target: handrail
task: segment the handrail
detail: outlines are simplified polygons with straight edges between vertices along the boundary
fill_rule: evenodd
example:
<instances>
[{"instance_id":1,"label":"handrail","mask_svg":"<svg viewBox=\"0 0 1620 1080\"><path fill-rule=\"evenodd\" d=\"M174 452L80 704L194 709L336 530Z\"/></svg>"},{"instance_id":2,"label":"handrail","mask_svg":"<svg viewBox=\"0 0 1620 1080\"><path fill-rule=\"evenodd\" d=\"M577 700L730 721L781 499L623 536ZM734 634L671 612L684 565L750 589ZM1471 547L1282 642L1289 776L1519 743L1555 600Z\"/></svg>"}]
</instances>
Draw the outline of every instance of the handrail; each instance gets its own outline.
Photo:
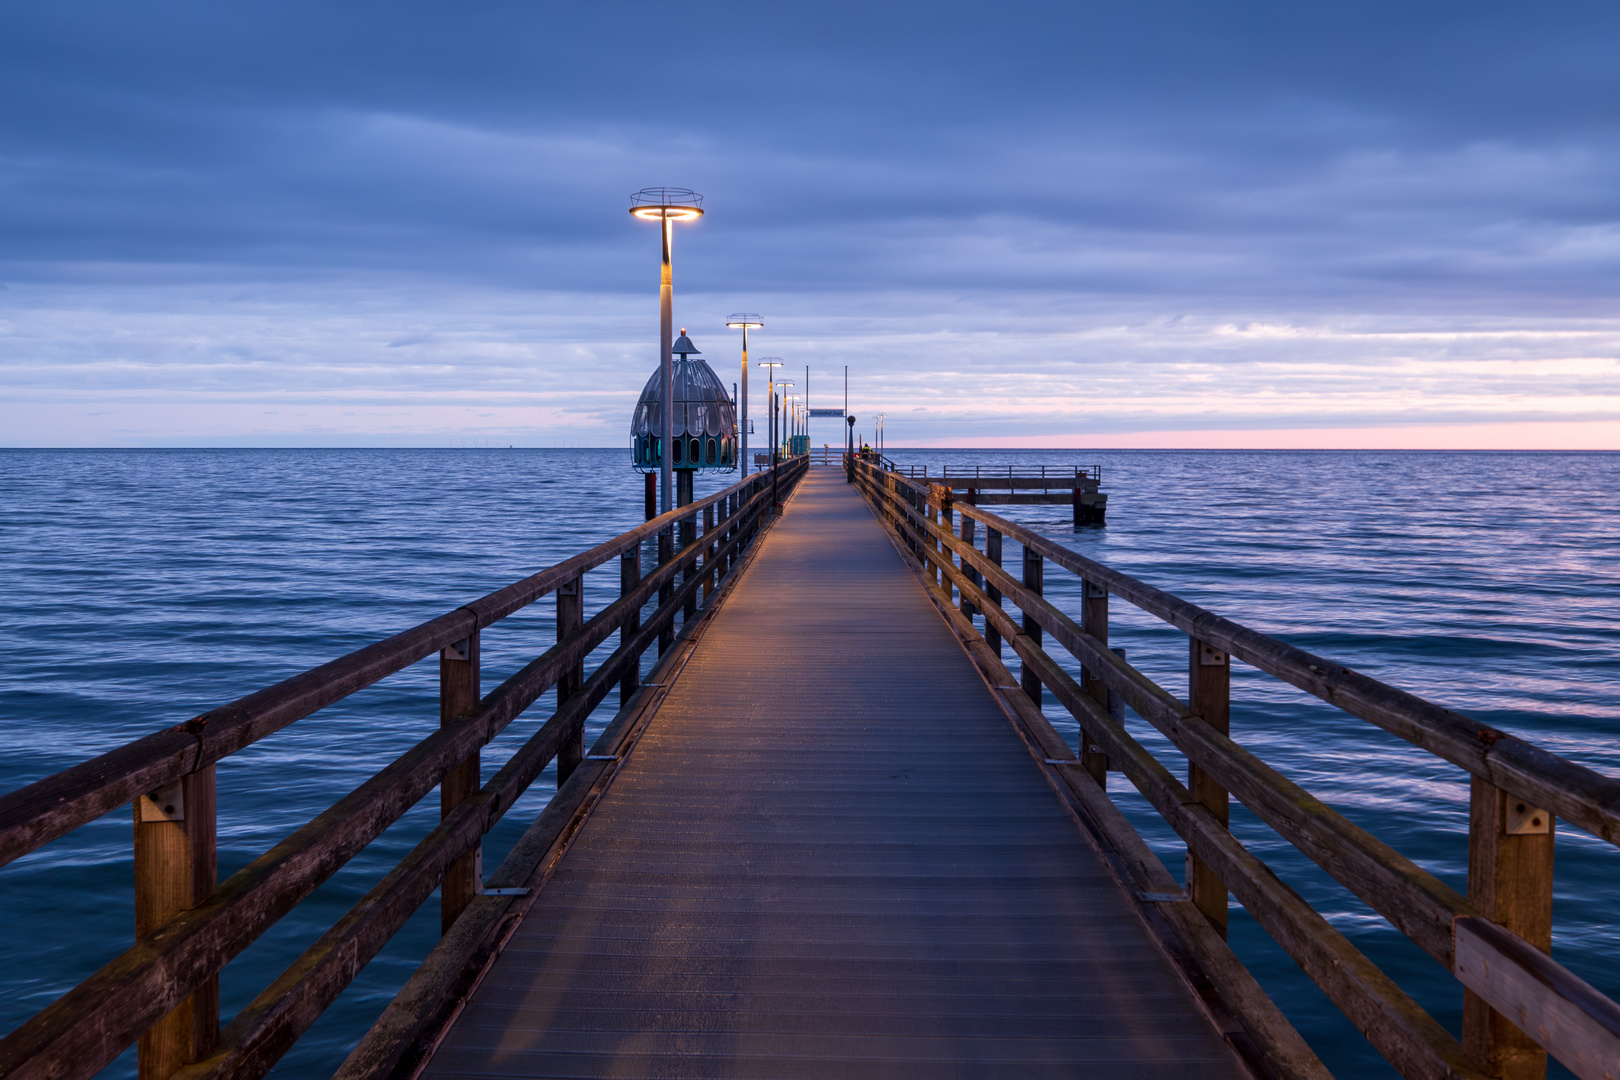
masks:
<instances>
[{"instance_id":1,"label":"handrail","mask_svg":"<svg viewBox=\"0 0 1620 1080\"><path fill-rule=\"evenodd\" d=\"M1022 661L1021 690L993 659L998 690L1023 701L1021 713L1073 759L1058 773L1082 801L1098 802L1106 768L1122 771L1186 843L1215 886L1189 872L1187 892L1208 918L1223 928L1226 891L1233 894L1403 1074L1413 1076L1480 1075L1523 1049L1489 1023L1490 1009L1508 1018L1582 1077L1610 1077L1620 1066L1620 1008L1497 919L1517 920L1540 937L1539 920L1525 916L1536 905L1551 918L1551 819L1534 836L1547 861L1495 865L1503 791L1557 814L1615 843L1620 782L1397 689L1239 625L1062 547L1036 532L952 497L946 482L925 484L860 463L861 490L924 568L927 587L949 619L993 656L1004 640ZM1165 690L1106 647L1106 598L1111 592L1184 631L1193 644L1193 679L1205 649L1222 668L1233 655L1469 770L1476 778L1470 840L1470 898L1464 897L1275 771L1224 733L1224 680L1218 725ZM1444 965L1477 998L1465 1027L1467 1050L1226 831L1227 791ZM1129 704L1186 755L1192 770L1185 787L1138 743L1097 697L1105 690ZM1084 628L1042 597L1045 560L1071 570L1084 580L1087 610ZM1082 726L1079 758L1047 725L1034 701L1044 687ZM1497 903L1494 883L1483 902L1474 900L1475 873L1508 874L1504 887L1514 894L1495 917L1477 903ZM1041 647L1046 632L1083 664L1084 688ZM1003 536L1024 545L1025 577L1020 582L1000 565ZM1024 613L1021 626L1001 608L1004 598ZM973 538L978 525L986 527L985 550ZM984 617L982 639L970 620Z\"/></svg>"},{"instance_id":2,"label":"handrail","mask_svg":"<svg viewBox=\"0 0 1620 1080\"><path fill-rule=\"evenodd\" d=\"M1212 644L1251 665L1547 809L1612 844L1620 845L1620 781L1544 750L1533 743L1229 620L1072 551L1022 526L968 504L956 502L955 511L997 529L1054 562L1196 638Z\"/></svg>"},{"instance_id":3,"label":"handrail","mask_svg":"<svg viewBox=\"0 0 1620 1080\"><path fill-rule=\"evenodd\" d=\"M0 796L0 867L9 862L138 797L212 764L280 729L413 664L535 602L565 583L731 496L754 478L746 478L718 493L666 513L582 553L428 621L204 713L184 723L146 736Z\"/></svg>"},{"instance_id":4,"label":"handrail","mask_svg":"<svg viewBox=\"0 0 1620 1080\"><path fill-rule=\"evenodd\" d=\"M552 760L558 761L559 786L574 768L562 754L578 740L585 719L617 684L624 695L639 678L639 658L653 643L669 640L678 613L692 619L700 594L706 604L759 528L771 500L770 479L757 474L420 626L124 747L5 796L11 858L95 817L91 810L122 792L186 775L439 649L455 644L551 591L582 580L587 571L660 535L660 563L643 577L638 556L621 569L620 596L590 618L565 628L560 604L558 641L457 718L437 729L321 814L236 873L196 907L185 908L0 1041L0 1077L88 1078L183 1003L196 1000L220 969L457 769L552 686L558 687L558 708L481 789L445 808L441 823L313 947L234 1019L222 1034L150 1075L143 1042L142 1080L164 1080L178 1067L185 1080L250 1080L263 1075L444 880L447 870L470 852ZM620 645L588 678L574 675L592 651L617 631ZM778 477L789 486L802 476L808 461L794 460ZM643 624L640 609L656 599L657 609ZM178 750L163 740L178 735L186 741ZM681 546L668 542L679 524Z\"/></svg>"}]
</instances>

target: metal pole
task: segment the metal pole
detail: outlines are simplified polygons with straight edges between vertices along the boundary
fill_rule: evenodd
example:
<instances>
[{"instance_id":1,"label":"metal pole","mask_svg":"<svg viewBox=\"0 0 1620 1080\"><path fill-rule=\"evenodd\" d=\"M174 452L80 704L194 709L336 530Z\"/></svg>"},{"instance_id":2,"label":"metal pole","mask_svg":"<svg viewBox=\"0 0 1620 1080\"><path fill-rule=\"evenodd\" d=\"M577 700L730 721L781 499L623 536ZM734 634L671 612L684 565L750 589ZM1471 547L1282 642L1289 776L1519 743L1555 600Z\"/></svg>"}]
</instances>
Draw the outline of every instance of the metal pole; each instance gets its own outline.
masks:
<instances>
[{"instance_id":1,"label":"metal pole","mask_svg":"<svg viewBox=\"0 0 1620 1080\"><path fill-rule=\"evenodd\" d=\"M741 474L745 477L749 475L751 470L751 462L748 455L748 432L747 409L748 385L748 326L743 327L741 396L739 400L740 408L740 430Z\"/></svg>"},{"instance_id":2,"label":"metal pole","mask_svg":"<svg viewBox=\"0 0 1620 1080\"><path fill-rule=\"evenodd\" d=\"M771 426L772 448L772 497L773 510L779 510L780 507L777 470L779 451L777 436L777 401L773 386L771 392Z\"/></svg>"},{"instance_id":3,"label":"metal pole","mask_svg":"<svg viewBox=\"0 0 1620 1080\"><path fill-rule=\"evenodd\" d=\"M673 223L666 209L660 216L663 234L660 297L660 371L662 384L661 423L662 436L660 473L661 483L661 512L667 513L672 509L673 491L672 457L673 439L672 286L671 254Z\"/></svg>"}]
</instances>

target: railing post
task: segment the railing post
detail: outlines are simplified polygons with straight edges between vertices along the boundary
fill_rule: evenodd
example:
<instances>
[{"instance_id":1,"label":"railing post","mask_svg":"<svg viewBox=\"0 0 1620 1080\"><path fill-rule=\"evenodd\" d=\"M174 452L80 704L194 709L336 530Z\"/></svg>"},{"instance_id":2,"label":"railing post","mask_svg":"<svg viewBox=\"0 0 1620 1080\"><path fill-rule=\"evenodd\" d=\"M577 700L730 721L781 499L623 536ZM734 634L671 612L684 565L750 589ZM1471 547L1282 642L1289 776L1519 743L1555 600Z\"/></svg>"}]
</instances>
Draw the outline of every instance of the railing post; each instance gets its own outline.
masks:
<instances>
[{"instance_id":1,"label":"railing post","mask_svg":"<svg viewBox=\"0 0 1620 1080\"><path fill-rule=\"evenodd\" d=\"M1468 889L1469 902L1484 914L1544 953L1550 953L1555 829L1554 816L1475 776L1471 788ZM1541 1080L1546 1074L1547 1056L1540 1046L1471 991L1465 991L1463 1043L1468 1053L1487 1074L1509 1080Z\"/></svg>"},{"instance_id":2,"label":"railing post","mask_svg":"<svg viewBox=\"0 0 1620 1080\"><path fill-rule=\"evenodd\" d=\"M1107 590L1087 580L1082 580L1082 629L1106 647L1109 636L1109 595ZM1108 763L1107 755L1093 748L1095 743L1083 727L1080 733L1080 755L1083 766L1091 775L1098 785L1106 790ZM1100 705L1111 712L1109 691L1097 672L1082 666L1082 688Z\"/></svg>"},{"instance_id":3,"label":"railing post","mask_svg":"<svg viewBox=\"0 0 1620 1080\"><path fill-rule=\"evenodd\" d=\"M960 525L960 538L970 547L976 547L976 522L971 516L963 514ZM973 584L982 588L983 580L979 572L964 558L959 559L960 569ZM977 613L977 608L963 596L959 608L962 614L971 621ZM971 506L976 504L977 488L968 488L964 501Z\"/></svg>"},{"instance_id":4,"label":"railing post","mask_svg":"<svg viewBox=\"0 0 1620 1080\"><path fill-rule=\"evenodd\" d=\"M1230 734L1230 663L1226 652L1195 638L1190 638L1189 667L1189 706L1208 724L1222 734ZM1228 927L1228 891L1218 875L1188 850L1186 864L1186 885L1190 898L1217 932L1225 939ZM1227 791L1195 764L1189 763L1188 789L1194 799L1212 813L1224 827L1229 823L1229 799Z\"/></svg>"},{"instance_id":5,"label":"railing post","mask_svg":"<svg viewBox=\"0 0 1620 1080\"><path fill-rule=\"evenodd\" d=\"M625 596L634 591L641 579L641 548L639 542L632 548L622 553L620 559L620 597ZM620 684L620 702L621 708L638 689L640 680L640 659L638 655L629 666ZM631 641L640 628L640 609L628 611L620 631L621 646Z\"/></svg>"},{"instance_id":6,"label":"railing post","mask_svg":"<svg viewBox=\"0 0 1620 1080\"><path fill-rule=\"evenodd\" d=\"M681 581L684 585L699 576L696 565L696 538L697 519L695 510L679 522L679 548L684 564L681 574ZM683 618L688 621L694 617L697 609L697 598L695 592L689 595L683 606Z\"/></svg>"},{"instance_id":7,"label":"railing post","mask_svg":"<svg viewBox=\"0 0 1620 1080\"><path fill-rule=\"evenodd\" d=\"M673 530L667 527L658 533L658 564L661 569L673 559ZM673 617L666 618L659 631L658 650L661 657L673 644ZM660 584L658 596L660 613L669 599L673 597L676 587L672 576Z\"/></svg>"},{"instance_id":8,"label":"railing post","mask_svg":"<svg viewBox=\"0 0 1620 1080\"><path fill-rule=\"evenodd\" d=\"M481 695L479 633L475 631L466 638L442 649L440 656L440 727L452 727L477 706ZM441 882L441 931L446 933L482 887L481 843L447 868ZM477 794L481 786L481 754L476 748L467 758L447 773L440 785L441 820L463 802Z\"/></svg>"},{"instance_id":9,"label":"railing post","mask_svg":"<svg viewBox=\"0 0 1620 1080\"><path fill-rule=\"evenodd\" d=\"M560 643L583 626L583 591L584 579L581 575L559 586L556 595L556 639ZM557 772L559 789L583 758L583 718L563 736L557 752ZM557 704L559 708L582 689L584 681L582 658L564 672L557 682Z\"/></svg>"},{"instance_id":10,"label":"railing post","mask_svg":"<svg viewBox=\"0 0 1620 1080\"><path fill-rule=\"evenodd\" d=\"M940 586L945 590L947 602L951 599L954 587L950 577L945 570L945 564L953 561L953 556L948 546L943 539L935 539L934 546L939 555L938 576ZM944 531L949 534L954 534L956 529L952 491L946 487L941 493L939 519L939 523Z\"/></svg>"},{"instance_id":11,"label":"railing post","mask_svg":"<svg viewBox=\"0 0 1620 1080\"><path fill-rule=\"evenodd\" d=\"M1038 596L1043 593L1044 561L1043 556L1024 545L1022 559L1022 584L1028 590ZM1034 669L1027 663L1021 663L1020 682L1024 691L1039 711L1043 707L1042 686ZM1038 646L1042 640L1042 629L1033 615L1026 611L1022 615L1022 633Z\"/></svg>"},{"instance_id":12,"label":"railing post","mask_svg":"<svg viewBox=\"0 0 1620 1080\"><path fill-rule=\"evenodd\" d=\"M1002 563L1002 534L998 529L986 527L986 558L999 567ZM999 630L995 628L987 617L985 624L985 640L998 657L1001 655L1002 636ZM1000 609L1002 596L999 588L993 584L989 584L986 591L989 599Z\"/></svg>"},{"instance_id":13,"label":"railing post","mask_svg":"<svg viewBox=\"0 0 1620 1080\"><path fill-rule=\"evenodd\" d=\"M179 913L197 907L213 893L217 885L215 791L215 768L211 765L134 802L134 864L135 938L148 937ZM183 1066L199 1059L211 1048L219 1033L218 976L214 975L140 1037L137 1056L139 1080L164 1080Z\"/></svg>"},{"instance_id":14,"label":"railing post","mask_svg":"<svg viewBox=\"0 0 1620 1080\"><path fill-rule=\"evenodd\" d=\"M705 575L703 590L703 601L706 605L717 588L719 581L719 574L715 559L718 547L718 539L714 534L716 520L715 515L715 505L711 503L703 509L703 527L704 551L703 560Z\"/></svg>"}]
</instances>

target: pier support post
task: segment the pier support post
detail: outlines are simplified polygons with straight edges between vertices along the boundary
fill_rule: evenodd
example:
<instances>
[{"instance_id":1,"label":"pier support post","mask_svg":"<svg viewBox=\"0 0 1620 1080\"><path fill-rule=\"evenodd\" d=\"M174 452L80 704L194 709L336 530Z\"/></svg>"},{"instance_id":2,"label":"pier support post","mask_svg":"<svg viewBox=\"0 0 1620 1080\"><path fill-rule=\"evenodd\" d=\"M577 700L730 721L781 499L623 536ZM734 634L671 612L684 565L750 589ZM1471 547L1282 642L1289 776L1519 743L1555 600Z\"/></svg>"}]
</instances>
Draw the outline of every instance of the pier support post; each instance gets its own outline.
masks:
<instances>
[{"instance_id":1,"label":"pier support post","mask_svg":"<svg viewBox=\"0 0 1620 1080\"><path fill-rule=\"evenodd\" d=\"M178 914L201 905L217 888L215 770L211 765L134 802L134 852L135 935L138 941L151 935ZM183 1066L201 1058L217 1039L219 1030L218 976L214 975L139 1038L137 1057L139 1080L165 1080Z\"/></svg>"},{"instance_id":2,"label":"pier support post","mask_svg":"<svg viewBox=\"0 0 1620 1080\"><path fill-rule=\"evenodd\" d=\"M462 721L478 704L481 694L479 633L475 630L469 637L444 648L440 655L440 727L449 727ZM482 887L481 843L446 869L441 884L441 931L446 933ZM448 816L459 804L477 794L481 786L481 754L476 750L447 774L440 784L441 819Z\"/></svg>"},{"instance_id":3,"label":"pier support post","mask_svg":"<svg viewBox=\"0 0 1620 1080\"><path fill-rule=\"evenodd\" d=\"M964 513L960 525L960 538L971 547L976 547L976 521ZM961 570L974 585L983 588L983 579L979 572L964 558L960 558L958 562ZM970 621L978 614L975 606L964 597L960 604L961 614ZM976 489L969 488L964 501L970 506L976 504Z\"/></svg>"},{"instance_id":4,"label":"pier support post","mask_svg":"<svg viewBox=\"0 0 1620 1080\"><path fill-rule=\"evenodd\" d=\"M1549 954L1551 945L1555 823L1553 816L1476 776L1471 786L1468 899L1480 911L1539 950ZM1465 991L1463 1042L1466 1051L1487 1074L1507 1080L1541 1080L1547 1073L1547 1052L1471 991Z\"/></svg>"},{"instance_id":5,"label":"pier support post","mask_svg":"<svg viewBox=\"0 0 1620 1080\"><path fill-rule=\"evenodd\" d=\"M1044 578L1044 560L1041 555L1025 546L1022 555L1022 585L1037 596L1043 594ZM1042 708L1043 699L1042 685L1036 673L1028 663L1021 662L1020 681L1022 688L1038 710ZM1042 629L1033 615L1025 611L1022 616L1022 633L1038 646L1042 639Z\"/></svg>"},{"instance_id":6,"label":"pier support post","mask_svg":"<svg viewBox=\"0 0 1620 1080\"><path fill-rule=\"evenodd\" d=\"M696 535L697 525L696 516L694 512L679 522L679 550L684 564L681 574L681 581L684 585L700 575L697 566ZM695 592L689 595L682 607L683 620L689 621L695 616L697 608L697 596Z\"/></svg>"},{"instance_id":7,"label":"pier support post","mask_svg":"<svg viewBox=\"0 0 1620 1080\"><path fill-rule=\"evenodd\" d=\"M1228 654L1208 643L1190 637L1189 670L1189 705L1209 725L1223 734L1230 734L1230 666ZM1214 929L1225 939L1228 928L1228 891L1218 875L1188 850L1186 866L1186 883L1189 896ZM1194 799L1209 810L1224 827L1229 823L1229 793L1198 766L1189 763L1188 789Z\"/></svg>"},{"instance_id":8,"label":"pier support post","mask_svg":"<svg viewBox=\"0 0 1620 1080\"><path fill-rule=\"evenodd\" d=\"M581 576L559 585L556 596L556 638L559 643L583 626L583 590L584 580ZM565 734L557 750L557 781L559 788L583 759L583 718ZM559 708L582 689L584 681L583 658L563 672L557 683L557 704Z\"/></svg>"},{"instance_id":9,"label":"pier support post","mask_svg":"<svg viewBox=\"0 0 1620 1080\"><path fill-rule=\"evenodd\" d=\"M1106 589L1082 579L1082 629L1106 647L1109 637L1109 595ZM1094 742L1083 727L1080 733L1080 756L1083 765L1100 787L1106 790L1108 763L1107 755L1094 748ZM1101 706L1107 709L1110 703L1108 688L1095 671L1082 666L1082 688Z\"/></svg>"},{"instance_id":10,"label":"pier support post","mask_svg":"<svg viewBox=\"0 0 1620 1080\"><path fill-rule=\"evenodd\" d=\"M705 580L702 588L703 602L706 606L718 586L719 580L718 568L715 559L719 539L714 535L716 520L714 503L704 507L702 536L704 541L703 564Z\"/></svg>"},{"instance_id":11,"label":"pier support post","mask_svg":"<svg viewBox=\"0 0 1620 1080\"><path fill-rule=\"evenodd\" d=\"M986 559L998 566L1002 565L1002 534L998 529L986 527ZM987 618L985 624L985 640L999 659L1001 654L1002 636ZM989 584L986 591L989 599L999 608L1002 600L1002 595L997 585Z\"/></svg>"},{"instance_id":12,"label":"pier support post","mask_svg":"<svg viewBox=\"0 0 1620 1080\"><path fill-rule=\"evenodd\" d=\"M658 564L660 568L668 564L673 557L673 531L667 527L658 534ZM660 628L658 642L658 655L663 656L673 643L673 619L668 617ZM673 578L668 578L659 587L659 610L661 614L664 606L673 596L676 588Z\"/></svg>"},{"instance_id":13,"label":"pier support post","mask_svg":"<svg viewBox=\"0 0 1620 1080\"><path fill-rule=\"evenodd\" d=\"M641 579L641 550L639 542L635 547L621 554L620 561L620 597L627 595L635 589ZM620 684L620 706L624 706L640 685L640 656L630 665ZM631 640L640 629L640 609L628 611L620 631L621 646Z\"/></svg>"}]
</instances>

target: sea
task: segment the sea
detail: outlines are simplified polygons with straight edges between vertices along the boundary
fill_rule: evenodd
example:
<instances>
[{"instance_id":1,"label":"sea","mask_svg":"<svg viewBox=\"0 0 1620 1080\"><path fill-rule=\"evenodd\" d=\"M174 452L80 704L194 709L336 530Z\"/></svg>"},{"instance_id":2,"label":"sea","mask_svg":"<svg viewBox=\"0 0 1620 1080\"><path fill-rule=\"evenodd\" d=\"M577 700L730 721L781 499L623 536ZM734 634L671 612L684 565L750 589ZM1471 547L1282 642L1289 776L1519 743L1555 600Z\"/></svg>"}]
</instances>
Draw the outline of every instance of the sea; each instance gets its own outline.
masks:
<instances>
[{"instance_id":1,"label":"sea","mask_svg":"<svg viewBox=\"0 0 1620 1080\"><path fill-rule=\"evenodd\" d=\"M642 521L642 486L623 449L366 449L0 450L0 791L8 791L440 614L626 530ZM1107 526L1073 526L1067 506L1008 506L1005 514L1082 553L1234 620L1523 737L1613 777L1620 767L1620 453L902 450L889 457L931 469L1100 467L1108 503ZM1459 890L1466 890L1468 780L1461 770L1240 663L1233 666L1232 736L1279 770ZM430 659L227 758L218 768L220 878L269 849L437 726L436 664ZM127 806L0 869L0 1033L12 1029L124 951L132 939L131 815ZM1463 991L1450 974L1245 810L1234 805L1232 831L1447 1027L1460 1033ZM431 795L223 971L222 1000L227 1019L277 976L433 826L438 800ZM1559 827L1553 955L1601 990L1620 999L1620 851L1574 828ZM278 1066L276 1077L327 1077L437 939L437 900L424 906ZM1232 946L1339 1077L1388 1077L1395 1073L1241 908L1232 909ZM1186 638L1115 598L1110 642L1173 693L1186 695ZM553 643L555 609L549 597L483 634L485 689ZM1178 878L1185 848L1118 774L1109 791ZM544 805L555 779L548 771L488 837L485 862L491 868ZM548 694L483 753L486 777L553 707ZM1080 595L1071 574L1048 567L1047 597L1076 614ZM1129 727L1178 774L1186 764L1154 729L1129 714ZM585 603L592 612L617 595L617 567L589 576ZM133 1053L125 1053L105 1075L133 1076ZM700 477L699 495L736 478Z\"/></svg>"}]
</instances>

